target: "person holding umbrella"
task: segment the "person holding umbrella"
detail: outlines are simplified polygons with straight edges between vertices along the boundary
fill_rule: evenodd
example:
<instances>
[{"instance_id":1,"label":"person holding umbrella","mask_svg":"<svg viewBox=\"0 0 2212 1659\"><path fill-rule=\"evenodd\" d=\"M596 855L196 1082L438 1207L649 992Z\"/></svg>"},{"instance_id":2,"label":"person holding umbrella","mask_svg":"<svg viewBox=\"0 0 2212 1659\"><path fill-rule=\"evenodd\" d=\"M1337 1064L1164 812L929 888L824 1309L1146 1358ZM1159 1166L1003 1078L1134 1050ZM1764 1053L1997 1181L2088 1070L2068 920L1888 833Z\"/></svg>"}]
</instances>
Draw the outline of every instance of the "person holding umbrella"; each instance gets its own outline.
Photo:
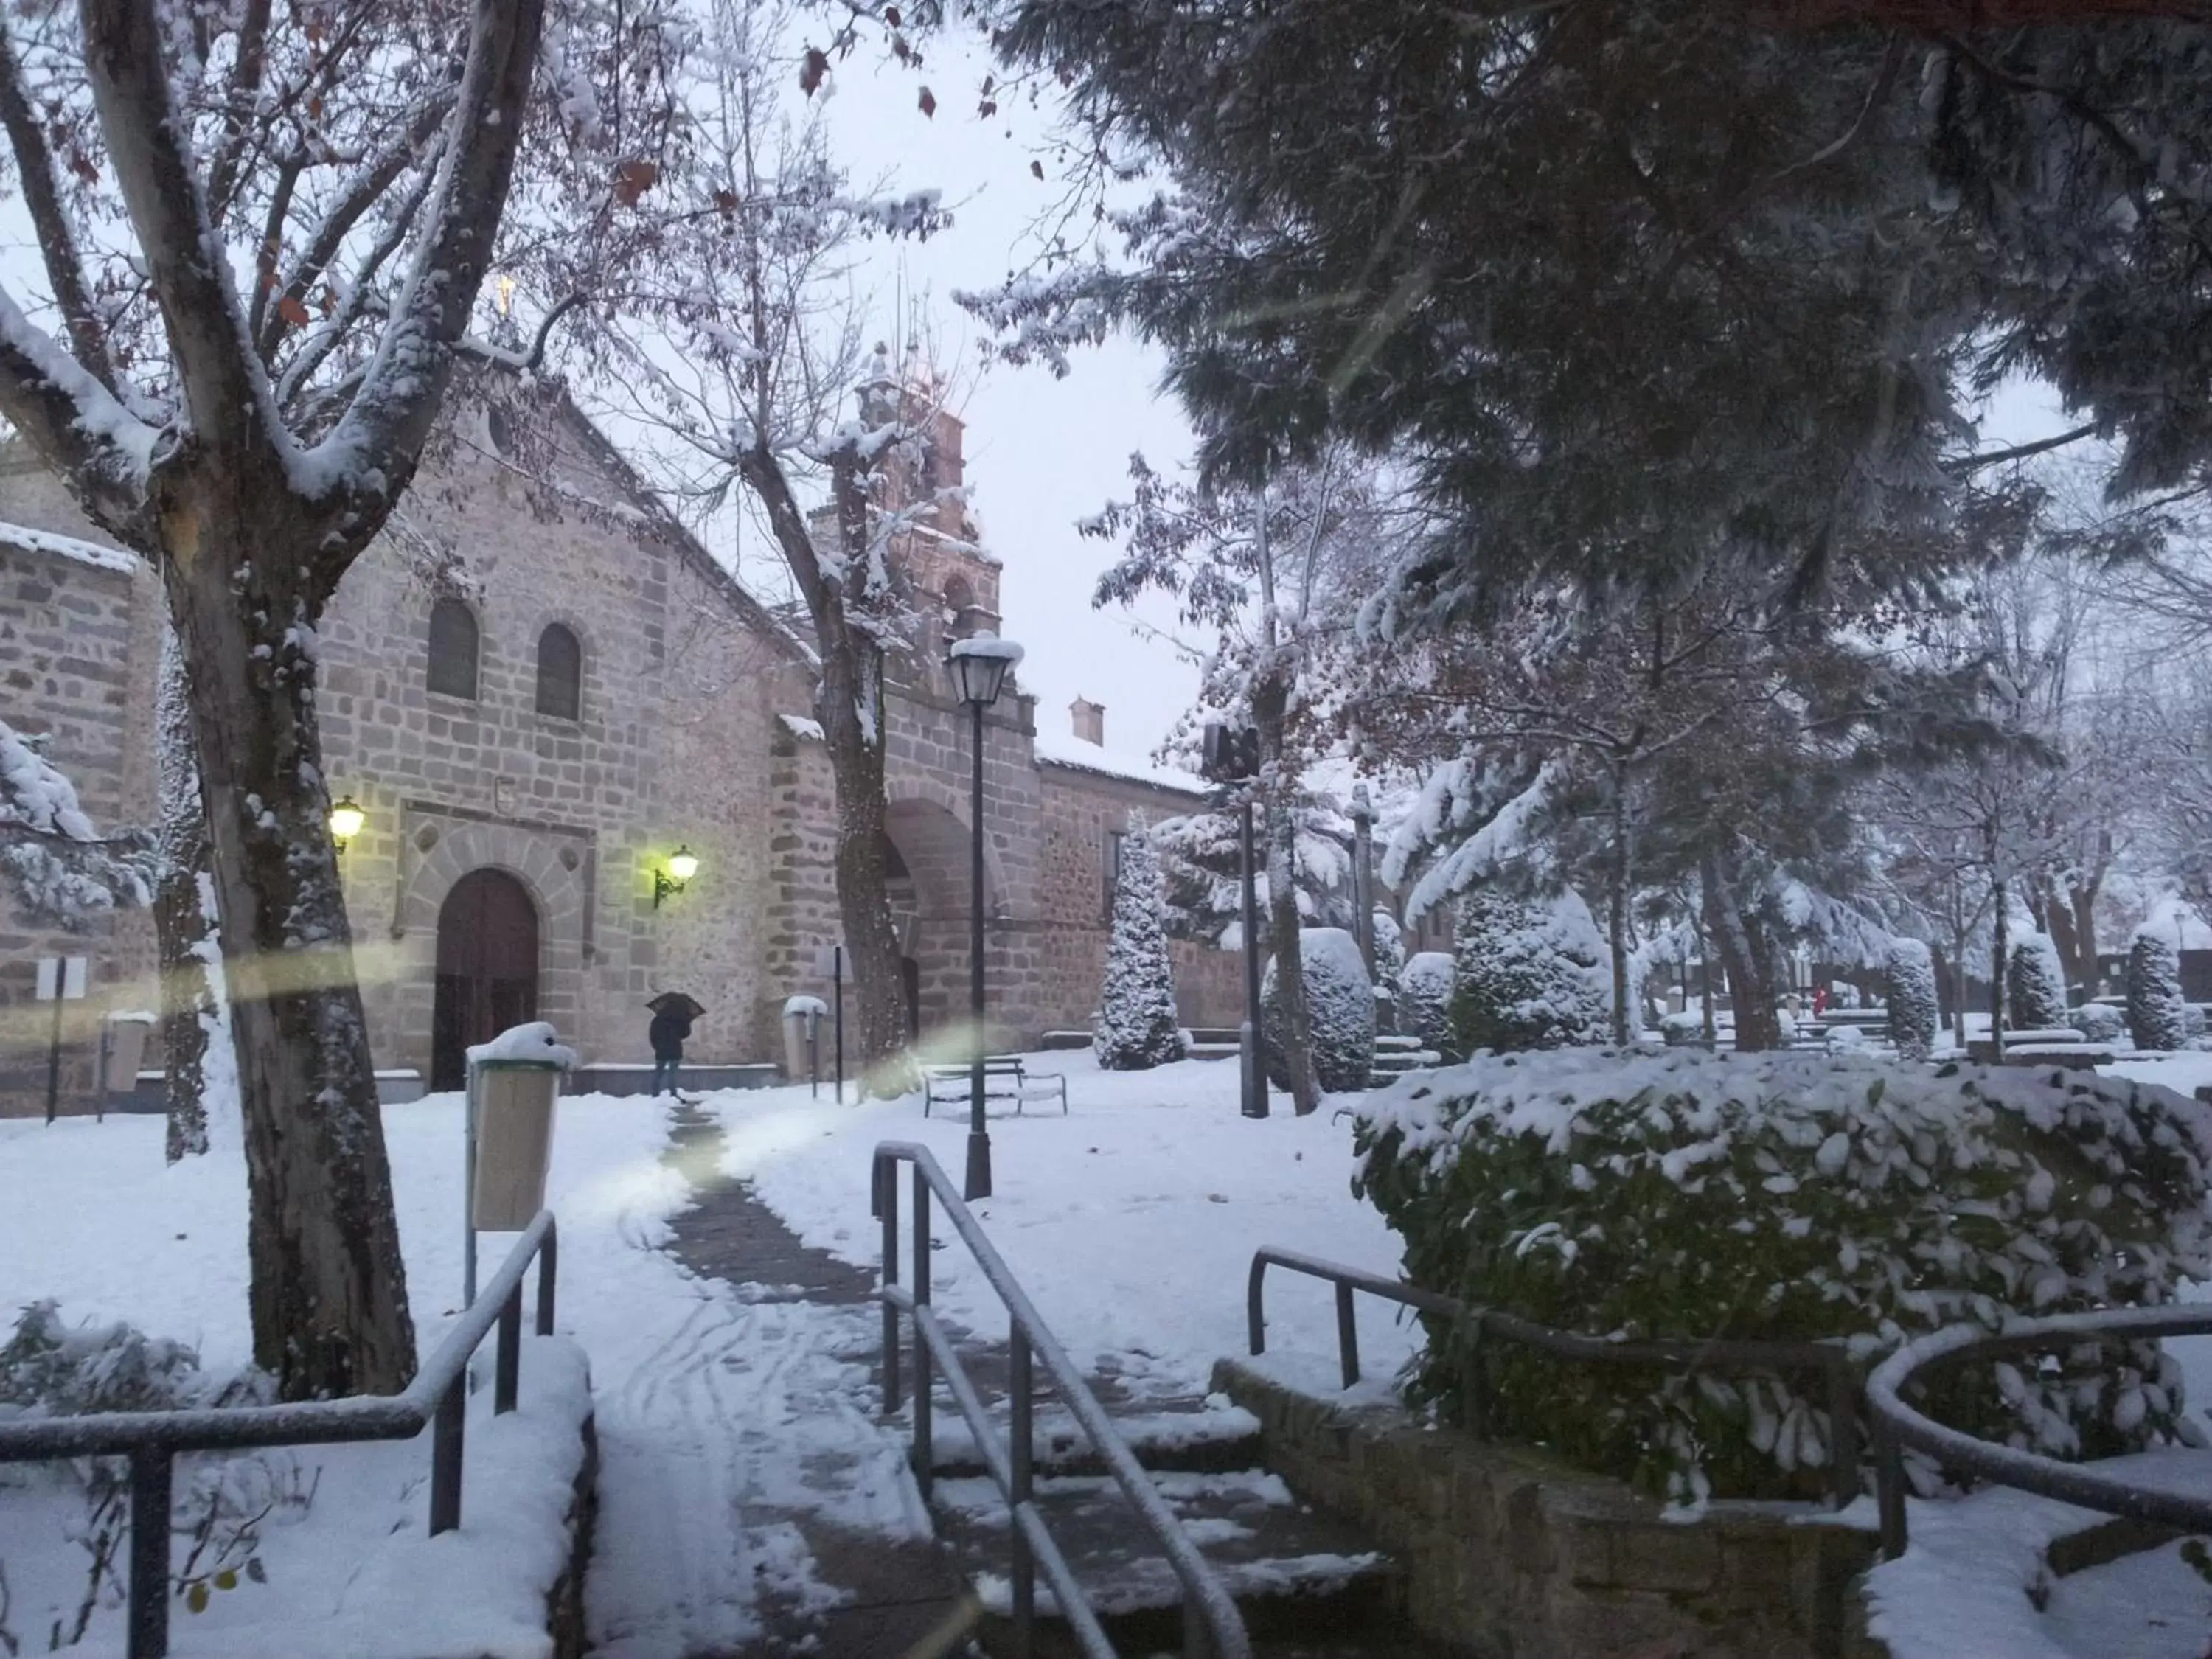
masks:
<instances>
[{"instance_id":1,"label":"person holding umbrella","mask_svg":"<svg viewBox=\"0 0 2212 1659\"><path fill-rule=\"evenodd\" d=\"M646 1006L653 1012L648 1034L655 1060L651 1093L657 1097L665 1091L682 1095L677 1079L683 1055L683 1047L696 1018L705 1012L704 1007L684 993L664 993L649 1000Z\"/></svg>"}]
</instances>

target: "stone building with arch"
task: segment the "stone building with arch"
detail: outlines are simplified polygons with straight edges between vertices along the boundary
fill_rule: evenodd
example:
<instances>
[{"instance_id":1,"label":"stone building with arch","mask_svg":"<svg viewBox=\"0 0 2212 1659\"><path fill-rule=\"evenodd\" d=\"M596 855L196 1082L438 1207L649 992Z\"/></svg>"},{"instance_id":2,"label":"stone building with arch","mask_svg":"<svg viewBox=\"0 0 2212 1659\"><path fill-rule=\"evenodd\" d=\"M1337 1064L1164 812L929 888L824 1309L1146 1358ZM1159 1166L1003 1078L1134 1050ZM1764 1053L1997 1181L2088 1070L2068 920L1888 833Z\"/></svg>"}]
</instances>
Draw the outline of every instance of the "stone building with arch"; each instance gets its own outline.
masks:
<instances>
[{"instance_id":1,"label":"stone building with arch","mask_svg":"<svg viewBox=\"0 0 2212 1659\"><path fill-rule=\"evenodd\" d=\"M464 1047L520 1018L549 1018L579 1048L598 1087L641 1087L648 1067L647 999L680 989L706 1006L686 1054L702 1067L763 1066L781 1059L777 1014L788 994L825 994L821 949L836 936L834 786L811 708L812 655L804 627L762 604L702 548L565 398L488 374L459 392L400 515L347 575L321 626L319 704L331 789L364 813L341 860L373 1053L394 1087L455 1084ZM149 823L153 813L152 690L162 613L152 573L112 549L27 454L0 452L0 717L41 735L102 827ZM1200 804L1196 781L1110 757L1099 738L1040 732L1035 702L1015 687L987 719L987 948L994 1013L1009 1042L1088 1024L1103 970L1111 858L1133 812L1160 818ZM969 916L969 728L939 662L950 638L999 623L999 568L962 505L918 516L894 550L916 597L923 635L889 696L889 839L905 996L919 1041L965 1015ZM36 957L64 951L94 957L94 1006L150 1006L151 927L134 915L83 939L38 931L0 890L0 1018L25 1013ZM1241 992L1233 957L1178 944L1176 969L1188 1023L1233 1024ZM45 1053L25 1053L15 1017L0 1066L0 1115L42 1108ZM962 483L961 423L934 416L914 485L938 490ZM72 1046L68 1105L90 1106L89 1026ZM672 891L668 859L681 847L697 859L697 875Z\"/></svg>"}]
</instances>

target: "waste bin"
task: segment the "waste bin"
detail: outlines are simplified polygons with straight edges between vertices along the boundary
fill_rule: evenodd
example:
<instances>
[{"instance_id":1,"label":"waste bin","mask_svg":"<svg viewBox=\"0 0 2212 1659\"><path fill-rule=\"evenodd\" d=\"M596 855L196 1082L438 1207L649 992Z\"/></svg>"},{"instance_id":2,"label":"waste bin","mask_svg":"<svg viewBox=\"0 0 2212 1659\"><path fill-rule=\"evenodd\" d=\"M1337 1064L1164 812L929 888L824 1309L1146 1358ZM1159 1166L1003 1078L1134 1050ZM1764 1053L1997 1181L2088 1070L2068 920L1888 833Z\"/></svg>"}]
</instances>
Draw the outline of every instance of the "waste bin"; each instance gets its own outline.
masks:
<instances>
[{"instance_id":1,"label":"waste bin","mask_svg":"<svg viewBox=\"0 0 2212 1659\"><path fill-rule=\"evenodd\" d=\"M559 1044L551 1024L540 1022L511 1029L490 1042L469 1050L469 1091L471 1121L471 1226L477 1231L510 1231L525 1229L544 1206L555 1101L562 1074L574 1065L574 1054Z\"/></svg>"},{"instance_id":2,"label":"waste bin","mask_svg":"<svg viewBox=\"0 0 2212 1659\"><path fill-rule=\"evenodd\" d=\"M820 1023L829 1012L823 1000L809 995L795 995L788 998L783 1006L784 1065L787 1079L794 1082L803 1078L813 1079L818 1068Z\"/></svg>"},{"instance_id":3,"label":"waste bin","mask_svg":"<svg viewBox=\"0 0 2212 1659\"><path fill-rule=\"evenodd\" d=\"M149 1036L156 1021L151 1013L111 1013L106 1018L101 1047L101 1088L108 1094L127 1094L135 1091Z\"/></svg>"}]
</instances>

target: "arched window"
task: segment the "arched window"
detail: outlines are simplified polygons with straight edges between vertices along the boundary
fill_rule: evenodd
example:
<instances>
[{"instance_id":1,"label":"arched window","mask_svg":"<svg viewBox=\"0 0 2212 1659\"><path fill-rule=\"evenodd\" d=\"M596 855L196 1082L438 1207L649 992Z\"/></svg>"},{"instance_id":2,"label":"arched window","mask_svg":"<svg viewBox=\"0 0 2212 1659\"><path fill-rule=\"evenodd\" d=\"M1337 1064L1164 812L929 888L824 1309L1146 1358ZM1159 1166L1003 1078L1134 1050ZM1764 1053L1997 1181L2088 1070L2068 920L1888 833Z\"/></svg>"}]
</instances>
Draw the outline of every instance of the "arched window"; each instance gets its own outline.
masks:
<instances>
[{"instance_id":1,"label":"arched window","mask_svg":"<svg viewBox=\"0 0 2212 1659\"><path fill-rule=\"evenodd\" d=\"M556 623L546 627L538 639L537 660L536 709L541 714L572 720L580 719L581 653L578 638L567 626Z\"/></svg>"},{"instance_id":2,"label":"arched window","mask_svg":"<svg viewBox=\"0 0 2212 1659\"><path fill-rule=\"evenodd\" d=\"M440 599L433 606L429 621L428 688L431 691L471 700L477 698L479 632L476 619L465 604L453 599Z\"/></svg>"}]
</instances>

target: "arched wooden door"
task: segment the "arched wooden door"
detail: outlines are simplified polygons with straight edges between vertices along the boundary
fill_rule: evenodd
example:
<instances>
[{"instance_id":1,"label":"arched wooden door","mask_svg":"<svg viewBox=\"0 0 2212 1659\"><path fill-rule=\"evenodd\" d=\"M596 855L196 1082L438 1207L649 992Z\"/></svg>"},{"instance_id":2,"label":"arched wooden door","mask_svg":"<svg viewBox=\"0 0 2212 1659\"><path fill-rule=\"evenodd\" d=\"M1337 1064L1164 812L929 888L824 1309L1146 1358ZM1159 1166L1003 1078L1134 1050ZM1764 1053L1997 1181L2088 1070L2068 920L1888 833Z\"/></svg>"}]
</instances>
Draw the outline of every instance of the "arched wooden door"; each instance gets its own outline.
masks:
<instances>
[{"instance_id":1,"label":"arched wooden door","mask_svg":"<svg viewBox=\"0 0 2212 1659\"><path fill-rule=\"evenodd\" d=\"M501 871L478 868L460 878L450 891L439 912L431 1085L437 1091L465 1086L465 1048L488 1041L506 1028L536 1018L538 965L538 920L530 894L520 881Z\"/></svg>"}]
</instances>

